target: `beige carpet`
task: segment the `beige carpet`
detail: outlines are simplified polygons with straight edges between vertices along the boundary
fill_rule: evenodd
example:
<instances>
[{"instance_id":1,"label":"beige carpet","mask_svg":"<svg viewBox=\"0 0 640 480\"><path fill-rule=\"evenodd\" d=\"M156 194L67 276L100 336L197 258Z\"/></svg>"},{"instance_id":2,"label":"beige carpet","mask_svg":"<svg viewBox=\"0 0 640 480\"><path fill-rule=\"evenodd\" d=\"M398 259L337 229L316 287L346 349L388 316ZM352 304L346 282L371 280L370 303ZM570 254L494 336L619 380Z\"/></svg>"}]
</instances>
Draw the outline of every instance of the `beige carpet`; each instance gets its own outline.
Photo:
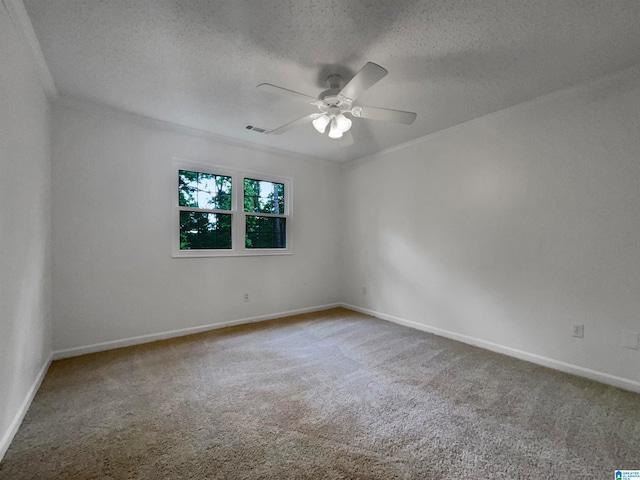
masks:
<instances>
[{"instance_id":1,"label":"beige carpet","mask_svg":"<svg viewBox=\"0 0 640 480\"><path fill-rule=\"evenodd\" d=\"M640 395L600 384L341 309L216 331L182 338L54 362L0 467L1 479L449 479L592 479L612 479L614 469L640 469Z\"/></svg>"}]
</instances>

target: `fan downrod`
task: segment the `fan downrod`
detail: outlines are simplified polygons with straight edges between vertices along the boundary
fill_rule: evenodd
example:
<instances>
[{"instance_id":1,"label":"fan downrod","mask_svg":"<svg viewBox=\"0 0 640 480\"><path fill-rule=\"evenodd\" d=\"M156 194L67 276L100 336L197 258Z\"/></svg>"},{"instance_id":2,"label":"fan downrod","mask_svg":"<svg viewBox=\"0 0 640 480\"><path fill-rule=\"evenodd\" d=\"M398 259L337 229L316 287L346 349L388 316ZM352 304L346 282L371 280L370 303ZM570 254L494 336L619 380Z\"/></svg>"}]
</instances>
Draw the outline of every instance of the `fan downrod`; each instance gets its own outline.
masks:
<instances>
[{"instance_id":1,"label":"fan downrod","mask_svg":"<svg viewBox=\"0 0 640 480\"><path fill-rule=\"evenodd\" d=\"M338 74L332 74L327 77L326 81L328 89L320 93L319 97L317 98L327 106L334 106L339 103L338 94L340 92L343 85L343 77Z\"/></svg>"}]
</instances>

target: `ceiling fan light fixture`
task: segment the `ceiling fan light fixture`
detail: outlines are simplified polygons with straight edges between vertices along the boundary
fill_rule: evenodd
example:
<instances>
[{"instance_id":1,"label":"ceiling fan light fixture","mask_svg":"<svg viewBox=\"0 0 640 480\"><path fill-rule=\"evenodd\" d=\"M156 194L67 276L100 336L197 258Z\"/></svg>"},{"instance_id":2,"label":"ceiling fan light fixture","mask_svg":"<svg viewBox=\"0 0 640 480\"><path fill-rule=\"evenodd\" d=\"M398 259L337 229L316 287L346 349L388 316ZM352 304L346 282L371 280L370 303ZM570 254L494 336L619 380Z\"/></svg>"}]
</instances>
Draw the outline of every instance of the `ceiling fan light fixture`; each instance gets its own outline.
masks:
<instances>
[{"instance_id":1,"label":"ceiling fan light fixture","mask_svg":"<svg viewBox=\"0 0 640 480\"><path fill-rule=\"evenodd\" d=\"M328 136L333 139L338 139L342 137L344 132L338 126L336 117L331 118L331 123L330 130Z\"/></svg>"},{"instance_id":2,"label":"ceiling fan light fixture","mask_svg":"<svg viewBox=\"0 0 640 480\"><path fill-rule=\"evenodd\" d=\"M329 116L325 114L320 116L312 121L312 123L315 129L320 133L324 133L326 130L327 125L329 124L331 120L330 120Z\"/></svg>"},{"instance_id":3,"label":"ceiling fan light fixture","mask_svg":"<svg viewBox=\"0 0 640 480\"><path fill-rule=\"evenodd\" d=\"M336 116L336 119L337 127L344 133L350 129L352 125L352 121L344 115L341 112L340 114Z\"/></svg>"},{"instance_id":4,"label":"ceiling fan light fixture","mask_svg":"<svg viewBox=\"0 0 640 480\"><path fill-rule=\"evenodd\" d=\"M344 86L342 76L336 74L327 76L328 90L322 91L317 98L285 88L265 83L256 86L261 90L287 96L317 107L318 111L283 125L269 132L273 135L280 135L298 126L311 123L320 134L326 134L328 129L328 136L333 139L340 139L352 128L352 118L362 118L394 122L409 125L416 119L417 113L368 106L352 105L362 94L388 74L387 70L373 62L367 62ZM354 143L350 132L345 141L340 142L341 146L347 146Z\"/></svg>"}]
</instances>

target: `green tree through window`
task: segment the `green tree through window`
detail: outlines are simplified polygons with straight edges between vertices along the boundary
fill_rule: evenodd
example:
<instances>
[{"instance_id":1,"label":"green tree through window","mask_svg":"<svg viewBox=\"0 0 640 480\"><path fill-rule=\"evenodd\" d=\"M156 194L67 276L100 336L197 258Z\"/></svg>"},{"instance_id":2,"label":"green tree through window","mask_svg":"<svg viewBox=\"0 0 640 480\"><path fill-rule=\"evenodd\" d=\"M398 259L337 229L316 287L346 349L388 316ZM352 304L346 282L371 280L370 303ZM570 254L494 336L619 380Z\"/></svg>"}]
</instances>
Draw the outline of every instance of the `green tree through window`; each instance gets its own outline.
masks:
<instances>
[{"instance_id":1,"label":"green tree through window","mask_svg":"<svg viewBox=\"0 0 640 480\"><path fill-rule=\"evenodd\" d=\"M244 183L244 211L250 213L269 214L267 215L245 215L245 248L253 249L258 248L286 248L286 220L284 216L285 210L285 184L245 178Z\"/></svg>"},{"instance_id":2,"label":"green tree through window","mask_svg":"<svg viewBox=\"0 0 640 480\"><path fill-rule=\"evenodd\" d=\"M231 184L231 177L207 173L184 170L179 170L179 206L189 208L189 210L180 210L180 250L203 249L232 249L232 214L219 211L231 211ZM207 211L201 212L192 209L201 209Z\"/></svg>"},{"instance_id":3,"label":"green tree through window","mask_svg":"<svg viewBox=\"0 0 640 480\"><path fill-rule=\"evenodd\" d=\"M243 255L275 255L291 253L289 232L290 214L291 178L249 173L227 167L201 165L187 161L175 160L174 195L178 194L174 212L174 226L172 251L174 257L230 256Z\"/></svg>"}]
</instances>

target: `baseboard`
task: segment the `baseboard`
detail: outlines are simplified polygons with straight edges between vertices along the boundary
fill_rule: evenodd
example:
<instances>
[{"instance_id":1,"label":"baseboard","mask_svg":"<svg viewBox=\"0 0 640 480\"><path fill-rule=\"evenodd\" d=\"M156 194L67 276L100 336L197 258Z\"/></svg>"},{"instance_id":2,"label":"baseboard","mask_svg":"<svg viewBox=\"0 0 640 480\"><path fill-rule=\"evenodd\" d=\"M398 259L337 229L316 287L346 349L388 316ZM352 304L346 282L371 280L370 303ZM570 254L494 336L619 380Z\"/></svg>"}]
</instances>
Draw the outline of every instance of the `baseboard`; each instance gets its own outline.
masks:
<instances>
[{"instance_id":1,"label":"baseboard","mask_svg":"<svg viewBox=\"0 0 640 480\"><path fill-rule=\"evenodd\" d=\"M458 341L540 365L593 380L627 390L640 393L640 382L598 371L593 370L513 348L464 335L394 316L349 304L343 303L340 306L384 320Z\"/></svg>"},{"instance_id":2,"label":"baseboard","mask_svg":"<svg viewBox=\"0 0 640 480\"><path fill-rule=\"evenodd\" d=\"M244 318L223 322L162 332L105 342L84 346L54 351L52 359L57 360L92 353L141 344L172 338L194 334L216 329L232 326L257 322L290 316L326 310L339 307L342 304L336 303L276 313Z\"/></svg>"},{"instance_id":3,"label":"baseboard","mask_svg":"<svg viewBox=\"0 0 640 480\"><path fill-rule=\"evenodd\" d=\"M38 390L53 359L53 355L51 355L44 363L36 378L32 384L17 412L7 430L2 436L0 440L0 462L2 461L28 410Z\"/></svg>"}]
</instances>

